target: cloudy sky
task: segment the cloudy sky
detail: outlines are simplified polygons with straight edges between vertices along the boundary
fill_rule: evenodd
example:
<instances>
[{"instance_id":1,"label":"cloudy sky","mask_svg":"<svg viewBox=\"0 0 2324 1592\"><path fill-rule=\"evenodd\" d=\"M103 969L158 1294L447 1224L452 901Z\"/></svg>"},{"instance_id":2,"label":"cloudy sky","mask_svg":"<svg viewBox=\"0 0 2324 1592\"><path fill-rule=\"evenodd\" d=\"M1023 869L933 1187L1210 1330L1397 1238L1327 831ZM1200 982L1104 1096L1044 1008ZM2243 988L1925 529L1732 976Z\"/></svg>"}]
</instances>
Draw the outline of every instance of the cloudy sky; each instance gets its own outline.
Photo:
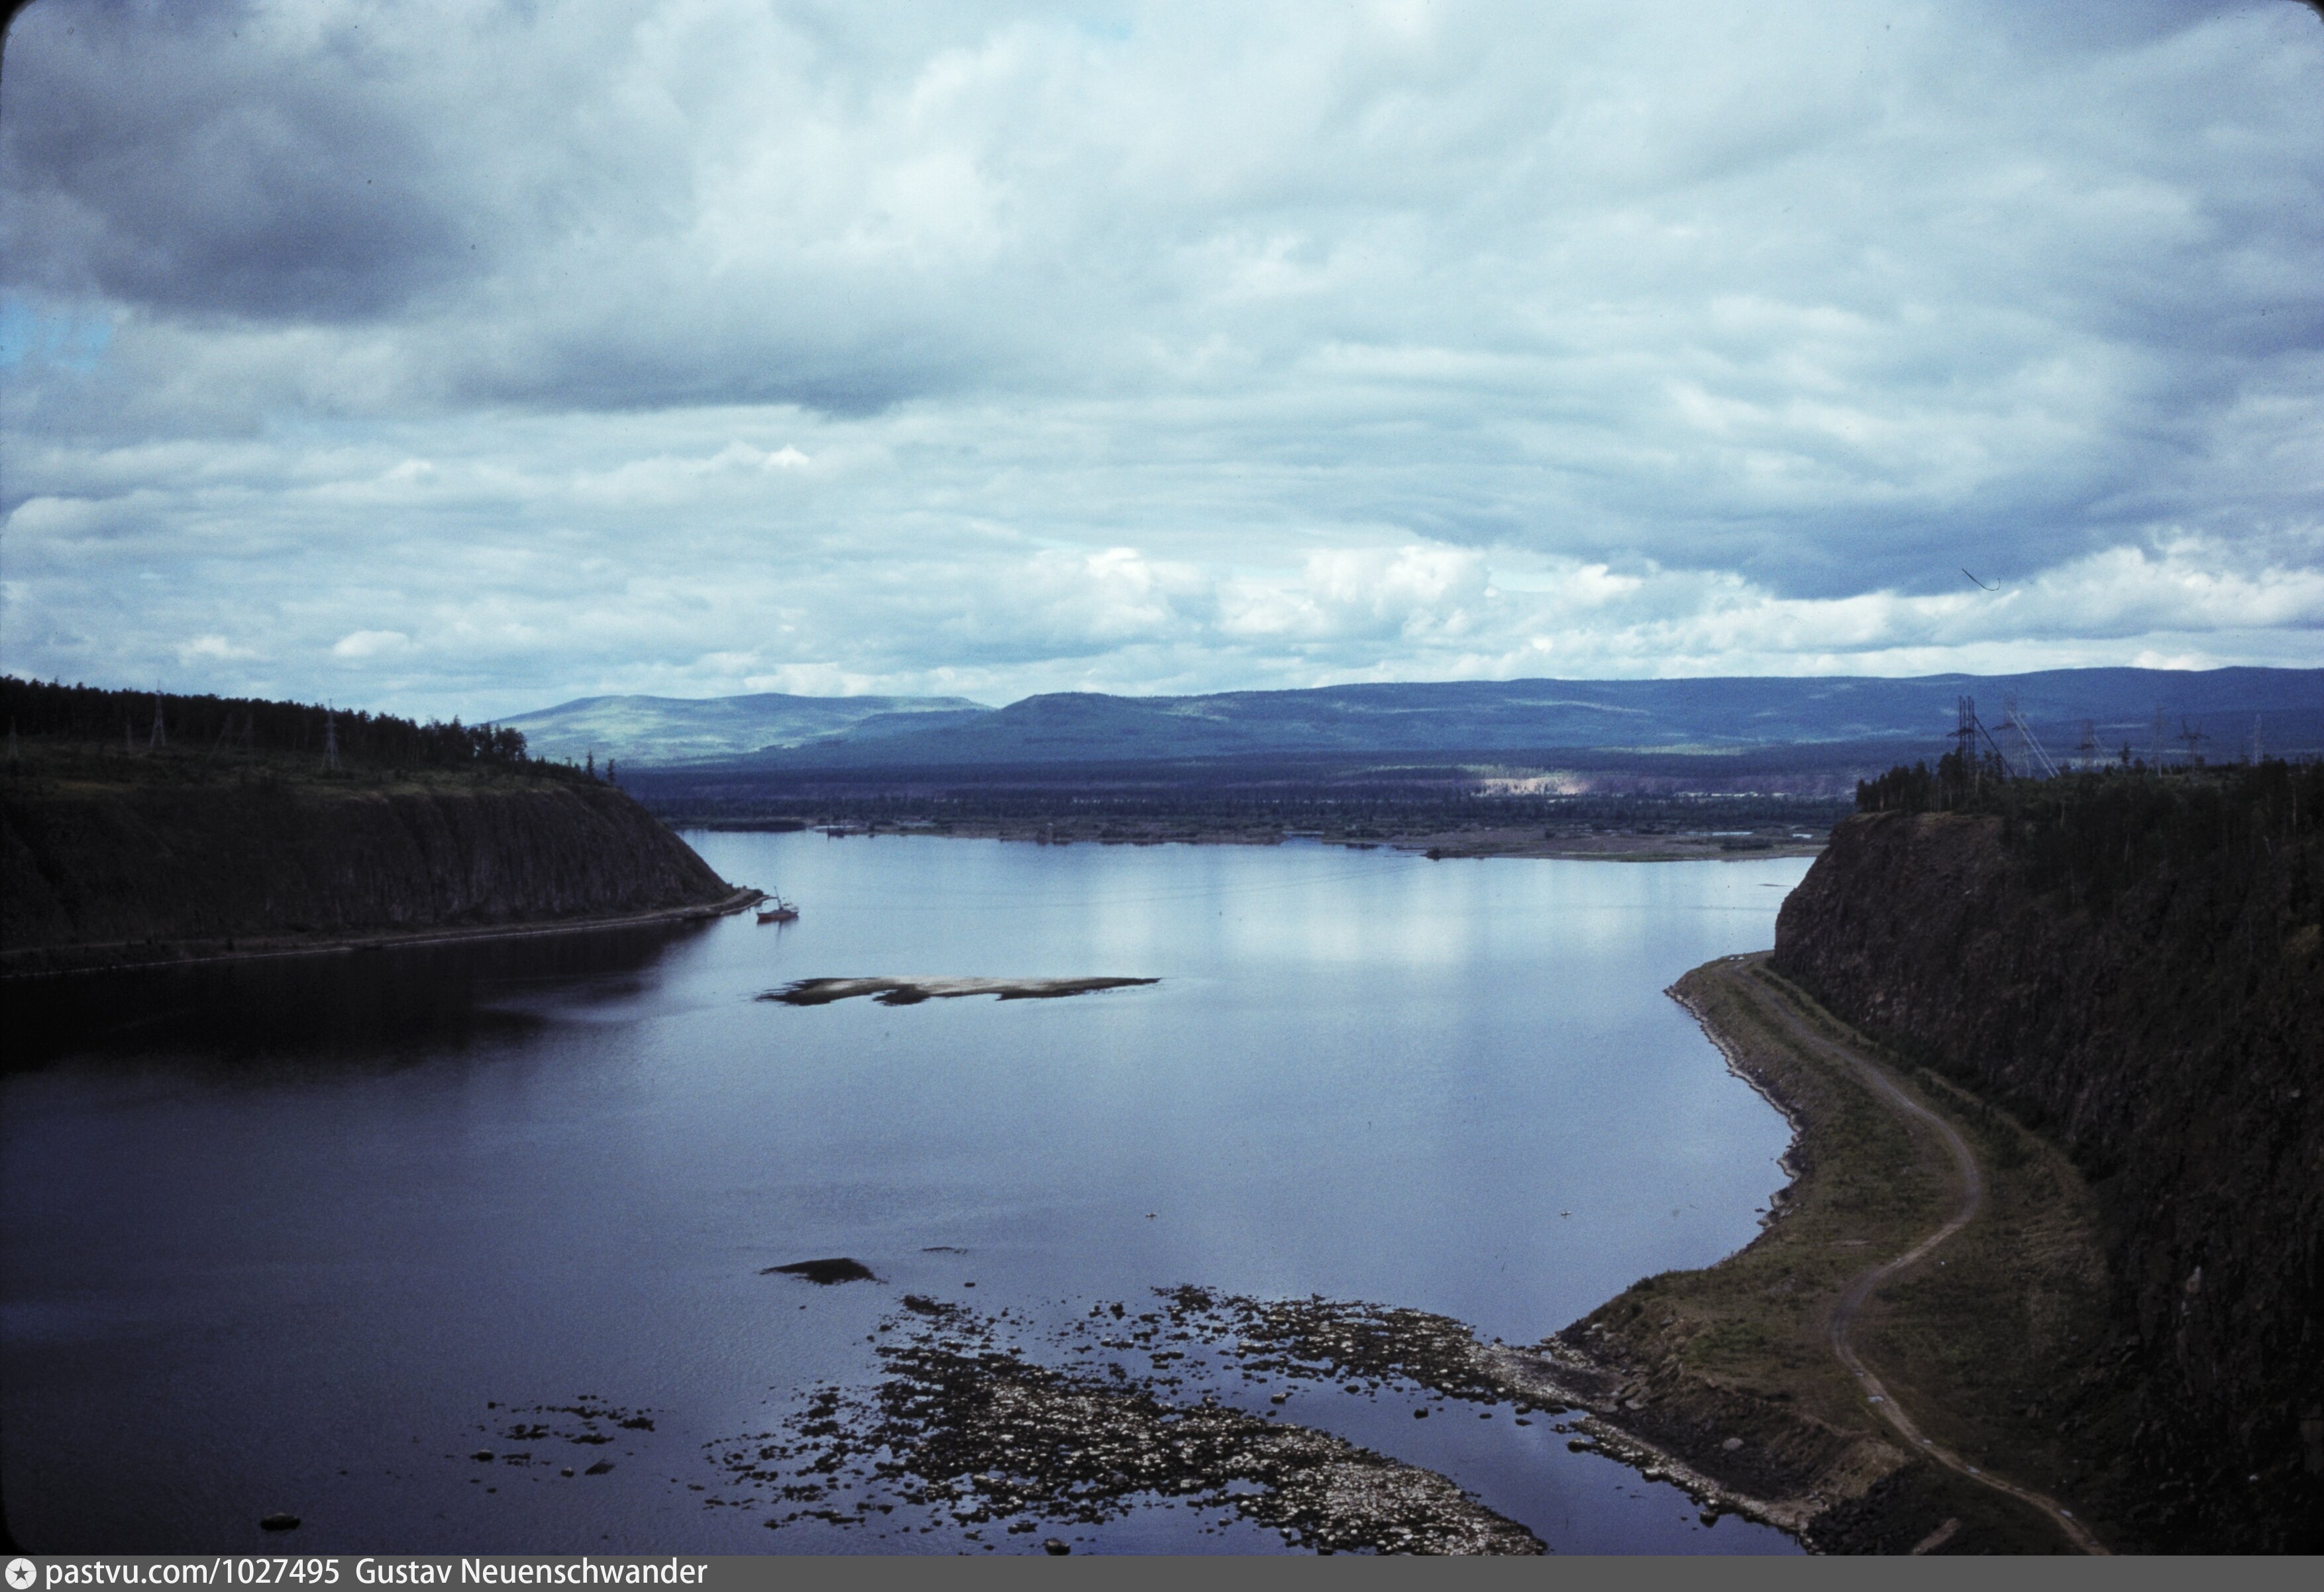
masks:
<instances>
[{"instance_id":1,"label":"cloudy sky","mask_svg":"<svg viewBox=\"0 0 2324 1592\"><path fill-rule=\"evenodd\" d=\"M0 82L0 666L13 672L487 717L591 694L1177 692L1363 680L2324 663L2324 29L2290 0L1829 4L818 5L765 0L41 3L16 20Z\"/></svg>"}]
</instances>

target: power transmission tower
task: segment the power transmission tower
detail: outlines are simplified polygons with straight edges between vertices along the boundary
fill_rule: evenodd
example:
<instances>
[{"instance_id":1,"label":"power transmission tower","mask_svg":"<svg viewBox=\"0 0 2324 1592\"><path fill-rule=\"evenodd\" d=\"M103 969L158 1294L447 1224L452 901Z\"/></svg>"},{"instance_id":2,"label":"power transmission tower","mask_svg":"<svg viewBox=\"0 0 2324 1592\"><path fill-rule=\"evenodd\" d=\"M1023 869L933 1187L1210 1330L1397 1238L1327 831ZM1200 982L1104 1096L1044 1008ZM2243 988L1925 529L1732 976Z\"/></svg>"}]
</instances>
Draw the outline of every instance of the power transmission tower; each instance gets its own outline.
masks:
<instances>
[{"instance_id":1,"label":"power transmission tower","mask_svg":"<svg viewBox=\"0 0 2324 1592\"><path fill-rule=\"evenodd\" d=\"M2175 738L2186 743L2188 766L2192 766L2200 760L2198 750L2200 742L2210 739L2205 732L2191 725L2190 722L2182 716L2181 733Z\"/></svg>"},{"instance_id":2,"label":"power transmission tower","mask_svg":"<svg viewBox=\"0 0 2324 1592\"><path fill-rule=\"evenodd\" d=\"M1974 787L1981 787L1984 765L1978 751L1980 741L2005 778L2013 771L2006 754L1977 714L1973 697L1964 695L1958 698L1958 726L1954 735L1960 743L1960 757Z\"/></svg>"},{"instance_id":3,"label":"power transmission tower","mask_svg":"<svg viewBox=\"0 0 2324 1592\"><path fill-rule=\"evenodd\" d=\"M2060 769L2034 734L2020 708L2016 695L2012 692L2005 696L2005 725L2016 732L2026 763L2024 778L2032 778L2037 772L2045 778L2055 778Z\"/></svg>"},{"instance_id":4,"label":"power transmission tower","mask_svg":"<svg viewBox=\"0 0 2324 1592\"><path fill-rule=\"evenodd\" d=\"M2076 750L2077 765L2085 768L2094 766L2099 759L2098 744L2095 738L2095 724L2093 720L2085 718L2081 722L2081 736Z\"/></svg>"},{"instance_id":5,"label":"power transmission tower","mask_svg":"<svg viewBox=\"0 0 2324 1592\"><path fill-rule=\"evenodd\" d=\"M340 766L339 752L336 734L335 714L327 712L325 741L322 755L322 761L324 768L337 770Z\"/></svg>"},{"instance_id":6,"label":"power transmission tower","mask_svg":"<svg viewBox=\"0 0 2324 1592\"><path fill-rule=\"evenodd\" d=\"M2163 708L2158 704L2155 708L2153 720L2150 758L2152 766L2159 770L2166 766L2166 722Z\"/></svg>"},{"instance_id":7,"label":"power transmission tower","mask_svg":"<svg viewBox=\"0 0 2324 1592\"><path fill-rule=\"evenodd\" d=\"M162 749L168 746L163 719L162 699L157 695L154 699L154 713L152 725L149 740L149 749Z\"/></svg>"}]
</instances>

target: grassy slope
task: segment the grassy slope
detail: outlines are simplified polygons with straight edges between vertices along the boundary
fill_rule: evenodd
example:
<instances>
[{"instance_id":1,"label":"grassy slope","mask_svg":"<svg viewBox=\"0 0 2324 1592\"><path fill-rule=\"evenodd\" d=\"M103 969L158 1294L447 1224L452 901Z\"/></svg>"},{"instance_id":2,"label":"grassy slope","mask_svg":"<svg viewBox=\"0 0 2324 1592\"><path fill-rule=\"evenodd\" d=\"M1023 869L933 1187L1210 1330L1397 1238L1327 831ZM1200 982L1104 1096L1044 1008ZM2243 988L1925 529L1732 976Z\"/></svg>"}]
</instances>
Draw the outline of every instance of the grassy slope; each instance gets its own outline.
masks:
<instances>
[{"instance_id":1,"label":"grassy slope","mask_svg":"<svg viewBox=\"0 0 2324 1592\"><path fill-rule=\"evenodd\" d=\"M1613 1419L1715 1478L1764 1498L1791 1494L1818 1510L1808 1540L1836 1551L1904 1551L1955 1520L1942 1551L2060 1551L2067 1546L2052 1523L2024 1506L1923 1461L1911 1460L1830 1350L1830 1311L1850 1279L1940 1226L1960 1198L1952 1173L1932 1136L1892 1115L1855 1076L1798 1036L1803 1028L1877 1055L1867 1044L1753 959L1697 969L1677 987L1752 1080L1786 1109L1800 1130L1791 1160L1799 1175L1766 1234L1718 1266L1646 1278L1558 1336L1644 1394L1643 1407ZM2064 1499L2107 1537L2103 1463L2088 1450L2066 1450L2046 1416L2066 1400L2103 1401L2104 1276L2089 1193L2063 1155L1979 1101L1891 1063L1908 1090L1967 1135L1987 1174L1987 1202L1981 1215L1919 1268L1879 1293L1854 1334L1858 1349L1929 1433L1987 1468ZM1730 1432L1746 1440L1734 1454L1718 1445Z\"/></svg>"}]
</instances>

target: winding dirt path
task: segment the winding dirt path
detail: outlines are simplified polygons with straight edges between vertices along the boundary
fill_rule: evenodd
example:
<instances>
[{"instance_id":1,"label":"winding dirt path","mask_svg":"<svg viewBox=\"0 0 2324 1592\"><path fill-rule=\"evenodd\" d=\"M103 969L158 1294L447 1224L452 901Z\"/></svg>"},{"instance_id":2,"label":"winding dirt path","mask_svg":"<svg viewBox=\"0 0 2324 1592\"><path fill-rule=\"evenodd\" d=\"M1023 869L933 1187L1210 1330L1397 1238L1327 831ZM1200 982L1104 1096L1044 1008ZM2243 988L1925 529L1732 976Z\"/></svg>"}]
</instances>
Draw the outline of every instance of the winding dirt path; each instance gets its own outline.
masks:
<instances>
[{"instance_id":1,"label":"winding dirt path","mask_svg":"<svg viewBox=\"0 0 2324 1592\"><path fill-rule=\"evenodd\" d=\"M2076 1546L2087 1554L2107 1556L2110 1551L2058 1501L1986 1471L1926 1435L1857 1352L1849 1338L1863 1306L1880 1284L1920 1263L1977 1217L1985 1203L1984 1174L1970 1147L1952 1126L1907 1094L1889 1071L1868 1056L1816 1032L1781 992L1755 979L1751 982L1768 998L1764 1003L1795 1042L1848 1067L1895 1114L1932 1132L1952 1157L1961 1189L1960 1201L1951 1216L1933 1233L1903 1254L1869 1268L1856 1278L1832 1309L1828 1337L1834 1355L1858 1381L1869 1403L1905 1439L1910 1447L1960 1474L2028 1505L2051 1518Z\"/></svg>"}]
</instances>

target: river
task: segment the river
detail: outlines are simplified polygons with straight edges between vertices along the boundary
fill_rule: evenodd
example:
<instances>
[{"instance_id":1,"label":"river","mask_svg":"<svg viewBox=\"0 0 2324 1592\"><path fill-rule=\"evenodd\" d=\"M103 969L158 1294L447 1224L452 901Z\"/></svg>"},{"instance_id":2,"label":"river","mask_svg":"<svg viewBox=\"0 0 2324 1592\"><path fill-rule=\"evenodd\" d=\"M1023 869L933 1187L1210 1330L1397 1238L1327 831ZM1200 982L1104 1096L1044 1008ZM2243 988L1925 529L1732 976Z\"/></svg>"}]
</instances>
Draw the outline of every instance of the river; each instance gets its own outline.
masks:
<instances>
[{"instance_id":1,"label":"river","mask_svg":"<svg viewBox=\"0 0 2324 1592\"><path fill-rule=\"evenodd\" d=\"M719 1445L780 1421L811 1389L872 1382L879 1329L908 1292L1007 1315L1038 1355L1042 1326L1185 1282L1263 1298L1321 1295L1441 1311L1514 1343L1554 1330L1644 1274L1707 1264L1750 1240L1787 1133L1662 989L1692 965L1772 943L1775 914L1804 860L1661 864L1426 859L1320 846L1067 846L809 833L689 835L722 875L799 901L800 920L392 951L80 981L67 1029L41 1038L32 996L10 991L15 1055L0 1090L1 1480L19 1541L44 1551L924 1551L994 1541L801 1520L777 1532L711 1462ZM1373 1391L1303 1393L1295 1418L1451 1477L1563 1552L1793 1552L1790 1538L1731 1517L1706 1526L1683 1494L1566 1443L1545 1421L1411 1420L1407 1401ZM755 998L796 979L880 975L1156 978L1158 983L1060 999L788 1007ZM1279 1551L1273 1532L1159 1503L1074 1533L1079 1551ZM558 1409L610 1412L607 1444L511 1443L509 1429ZM844 1255L879 1279L823 1287L766 1267ZM270 1536L256 1523L281 1510L303 1524Z\"/></svg>"}]
</instances>

